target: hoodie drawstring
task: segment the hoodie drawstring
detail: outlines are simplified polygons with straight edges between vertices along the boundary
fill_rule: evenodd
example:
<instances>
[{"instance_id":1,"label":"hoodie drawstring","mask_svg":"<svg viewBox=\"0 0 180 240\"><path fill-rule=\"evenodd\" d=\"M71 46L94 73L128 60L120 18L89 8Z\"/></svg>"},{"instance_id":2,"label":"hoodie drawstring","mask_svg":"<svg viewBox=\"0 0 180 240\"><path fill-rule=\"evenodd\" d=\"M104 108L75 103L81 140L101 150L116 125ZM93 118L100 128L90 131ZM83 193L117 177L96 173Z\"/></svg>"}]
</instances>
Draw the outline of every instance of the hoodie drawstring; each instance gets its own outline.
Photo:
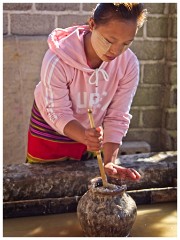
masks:
<instances>
[{"instance_id":1,"label":"hoodie drawstring","mask_svg":"<svg viewBox=\"0 0 180 240\"><path fill-rule=\"evenodd\" d=\"M91 76L90 76L89 80L89 84L93 85L94 83L96 88L98 87L99 79L99 73L101 72L105 81L109 81L109 77L107 73L104 69L95 69L95 70ZM95 79L93 82L92 80L94 76L95 74Z\"/></svg>"},{"instance_id":2,"label":"hoodie drawstring","mask_svg":"<svg viewBox=\"0 0 180 240\"><path fill-rule=\"evenodd\" d=\"M95 85L95 93L93 93L93 99L91 99L90 103L91 107L90 105L91 109L95 103L96 105L99 101L100 95L98 92L99 78L99 73L101 73L102 74L104 79L106 82L109 81L109 77L107 73L104 69L98 68L97 70L96 68L90 77L89 80L89 84L94 85ZM93 80L94 78L94 82Z\"/></svg>"}]
</instances>

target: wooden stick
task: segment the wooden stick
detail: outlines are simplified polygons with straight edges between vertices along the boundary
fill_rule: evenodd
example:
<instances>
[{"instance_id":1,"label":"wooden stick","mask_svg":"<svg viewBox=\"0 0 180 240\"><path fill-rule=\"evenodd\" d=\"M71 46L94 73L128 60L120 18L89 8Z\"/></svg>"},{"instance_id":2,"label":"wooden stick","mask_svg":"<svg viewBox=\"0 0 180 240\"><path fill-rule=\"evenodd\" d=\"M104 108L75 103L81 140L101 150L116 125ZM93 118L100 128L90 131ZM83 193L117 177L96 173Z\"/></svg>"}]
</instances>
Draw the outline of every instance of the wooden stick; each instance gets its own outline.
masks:
<instances>
[{"instance_id":1,"label":"wooden stick","mask_svg":"<svg viewBox=\"0 0 180 240\"><path fill-rule=\"evenodd\" d=\"M96 151L97 158L100 171L100 172L102 179L103 185L104 187L108 187L109 185L107 181L107 179L104 168L101 155L101 151L99 150L100 151ZM95 125L92 113L92 110L90 109L88 109L88 114L90 122L91 128L95 128Z\"/></svg>"}]
</instances>

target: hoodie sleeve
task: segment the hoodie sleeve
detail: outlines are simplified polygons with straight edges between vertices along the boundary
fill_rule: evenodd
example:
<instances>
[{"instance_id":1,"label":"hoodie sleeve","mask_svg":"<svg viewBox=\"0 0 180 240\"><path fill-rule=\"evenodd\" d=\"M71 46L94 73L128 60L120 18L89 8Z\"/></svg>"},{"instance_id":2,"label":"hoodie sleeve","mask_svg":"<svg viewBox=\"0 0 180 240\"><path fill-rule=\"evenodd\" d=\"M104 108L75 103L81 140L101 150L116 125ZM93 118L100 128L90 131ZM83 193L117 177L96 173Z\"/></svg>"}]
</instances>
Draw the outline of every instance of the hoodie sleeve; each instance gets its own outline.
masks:
<instances>
[{"instance_id":1,"label":"hoodie sleeve","mask_svg":"<svg viewBox=\"0 0 180 240\"><path fill-rule=\"evenodd\" d=\"M48 124L59 133L64 135L63 131L64 127L69 121L74 120L72 108L72 103L69 97L69 92L68 85L71 78L71 74L69 69L65 66L57 55L48 50L43 60L41 70L41 75L40 90L36 94L36 98L39 109L43 117Z\"/></svg>"},{"instance_id":2,"label":"hoodie sleeve","mask_svg":"<svg viewBox=\"0 0 180 240\"><path fill-rule=\"evenodd\" d=\"M104 121L104 143L108 142L112 142L122 144L122 139L126 134L128 130L130 122L130 120L132 117L129 113L132 102L138 85L139 79L139 63L135 55L134 55L129 62L127 69L123 78L119 81L119 85L110 105L109 105Z\"/></svg>"}]
</instances>

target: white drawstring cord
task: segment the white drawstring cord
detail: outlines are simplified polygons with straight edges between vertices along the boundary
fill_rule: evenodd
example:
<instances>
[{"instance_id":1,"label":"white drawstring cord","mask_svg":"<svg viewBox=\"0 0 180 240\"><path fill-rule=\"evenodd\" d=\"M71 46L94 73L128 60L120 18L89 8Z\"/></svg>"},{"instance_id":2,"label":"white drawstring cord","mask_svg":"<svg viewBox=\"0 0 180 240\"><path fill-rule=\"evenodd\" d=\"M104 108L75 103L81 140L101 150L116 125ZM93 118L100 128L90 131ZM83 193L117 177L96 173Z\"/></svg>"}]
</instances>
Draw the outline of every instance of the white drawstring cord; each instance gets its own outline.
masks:
<instances>
[{"instance_id":1,"label":"white drawstring cord","mask_svg":"<svg viewBox=\"0 0 180 240\"><path fill-rule=\"evenodd\" d=\"M89 84L93 85L94 83L96 87L98 87L99 79L99 72L101 72L105 81L109 81L109 77L107 73L104 69L95 69L95 70L91 76L90 76L89 80ZM95 79L93 82L92 80L94 76L95 74Z\"/></svg>"}]
</instances>

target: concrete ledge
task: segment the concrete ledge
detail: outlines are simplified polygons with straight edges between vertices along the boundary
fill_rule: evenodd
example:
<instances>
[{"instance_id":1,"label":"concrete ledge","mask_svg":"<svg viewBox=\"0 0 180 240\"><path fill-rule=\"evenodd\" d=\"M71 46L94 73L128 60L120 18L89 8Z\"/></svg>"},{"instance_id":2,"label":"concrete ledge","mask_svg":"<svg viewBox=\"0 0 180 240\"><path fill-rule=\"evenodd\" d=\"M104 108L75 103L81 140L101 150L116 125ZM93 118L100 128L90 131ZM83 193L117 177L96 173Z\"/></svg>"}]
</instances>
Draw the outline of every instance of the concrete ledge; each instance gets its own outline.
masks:
<instances>
[{"instance_id":1,"label":"concrete ledge","mask_svg":"<svg viewBox=\"0 0 180 240\"><path fill-rule=\"evenodd\" d=\"M53 198L39 199L25 200L8 202L4 202L3 207L3 218L12 218L19 217L34 216L52 214L63 213L72 212L76 212L77 205L80 198L81 197L67 197L63 198Z\"/></svg>"},{"instance_id":2,"label":"concrete ledge","mask_svg":"<svg viewBox=\"0 0 180 240\"><path fill-rule=\"evenodd\" d=\"M77 204L81 197L76 195L75 197L53 198L40 199L26 200L16 201L4 202L3 206L4 210L3 215L4 218L11 218L31 216L45 215L50 214L54 214L72 212L76 212ZM177 187L169 187L167 188L147 189L127 191L127 192L135 201L137 205L144 204L150 204L162 202L173 202L177 200Z\"/></svg>"},{"instance_id":3,"label":"concrete ledge","mask_svg":"<svg viewBox=\"0 0 180 240\"><path fill-rule=\"evenodd\" d=\"M150 204L164 202L173 202L177 200L177 187L168 187L166 188L158 188L146 189L127 191L127 192L135 201L137 205L144 204Z\"/></svg>"},{"instance_id":4,"label":"concrete ledge","mask_svg":"<svg viewBox=\"0 0 180 240\"><path fill-rule=\"evenodd\" d=\"M132 154L146 153L151 152L151 148L150 144L146 143L148 142L142 141L129 141L127 142L123 142L121 147L120 148L119 155Z\"/></svg>"},{"instance_id":5,"label":"concrete ledge","mask_svg":"<svg viewBox=\"0 0 180 240\"><path fill-rule=\"evenodd\" d=\"M14 164L4 167L3 177L4 183L4 217L11 217L35 215L64 212L69 212L76 211L76 207L79 199L88 189L88 185L90 180L95 177L100 176L96 158L91 160L79 162L73 161L68 161L56 163L40 164ZM143 176L139 182L129 181L122 181L115 179L109 178L109 182L120 184L126 184L129 192L138 204L147 203L151 203L156 200L157 201L170 201L174 201L176 198L176 189L177 167L177 152L160 152L158 153L147 153L121 156L121 158L117 160L117 164L128 167L132 167L138 170ZM172 198L167 199L170 192L173 192ZM157 194L160 194L159 200L153 196L158 196ZM162 190L163 188L164 194L162 194ZM156 189L156 195L155 192L154 187Z\"/></svg>"}]
</instances>

